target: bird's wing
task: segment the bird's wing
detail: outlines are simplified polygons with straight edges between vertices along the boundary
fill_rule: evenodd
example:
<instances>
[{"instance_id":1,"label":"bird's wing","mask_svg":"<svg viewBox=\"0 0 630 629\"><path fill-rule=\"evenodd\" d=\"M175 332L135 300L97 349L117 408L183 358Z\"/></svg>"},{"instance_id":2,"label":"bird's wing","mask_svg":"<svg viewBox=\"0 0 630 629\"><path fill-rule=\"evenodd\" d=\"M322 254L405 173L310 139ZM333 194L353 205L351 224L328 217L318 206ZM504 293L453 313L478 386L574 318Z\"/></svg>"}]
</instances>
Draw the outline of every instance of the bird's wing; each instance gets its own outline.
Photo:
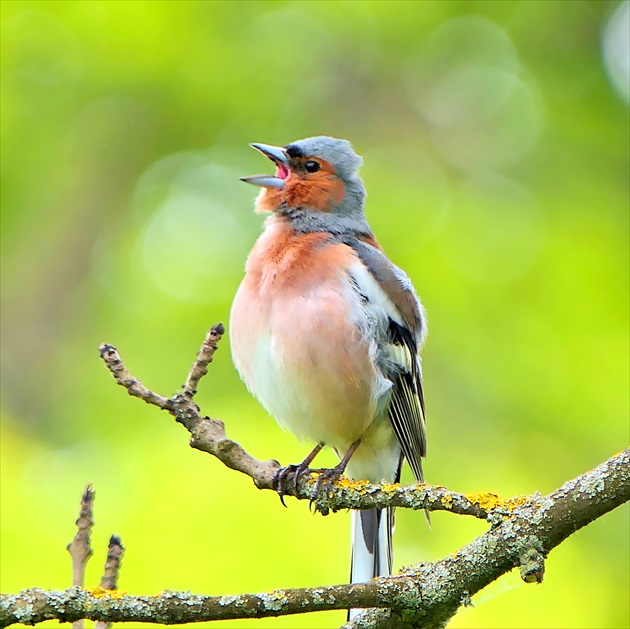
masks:
<instances>
[{"instance_id":1,"label":"bird's wing","mask_svg":"<svg viewBox=\"0 0 630 629\"><path fill-rule=\"evenodd\" d=\"M425 410L419 350L426 332L426 322L423 309L406 274L398 268L376 247L355 238L343 237L343 243L353 248L360 262L352 270L353 280L372 308L379 312L378 323L380 338L376 339L382 351L381 366L386 376L393 384L388 413L396 436L417 480L423 481L422 459L426 454L426 435Z\"/></svg>"}]
</instances>

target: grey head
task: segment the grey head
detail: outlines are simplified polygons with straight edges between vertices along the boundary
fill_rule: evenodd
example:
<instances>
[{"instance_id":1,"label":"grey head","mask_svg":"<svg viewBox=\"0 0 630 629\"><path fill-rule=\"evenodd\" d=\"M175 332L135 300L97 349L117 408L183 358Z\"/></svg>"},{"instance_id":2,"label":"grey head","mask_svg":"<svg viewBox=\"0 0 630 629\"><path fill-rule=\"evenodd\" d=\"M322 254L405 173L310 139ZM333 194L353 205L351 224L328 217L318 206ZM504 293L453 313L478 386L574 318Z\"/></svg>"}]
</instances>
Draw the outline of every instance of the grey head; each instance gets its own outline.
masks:
<instances>
[{"instance_id":1,"label":"grey head","mask_svg":"<svg viewBox=\"0 0 630 629\"><path fill-rule=\"evenodd\" d=\"M326 231L337 234L370 235L371 231L364 214L365 187L357 172L364 160L353 150L351 143L346 140L325 136L316 136L292 142L283 147L258 144L250 145L272 160L276 166L275 176L257 176L241 178L246 182L263 187L256 206L262 211L272 211L291 220L293 227L300 232Z\"/></svg>"},{"instance_id":2,"label":"grey head","mask_svg":"<svg viewBox=\"0 0 630 629\"><path fill-rule=\"evenodd\" d=\"M358 177L358 170L363 162L363 158L356 154L349 140L340 139L328 136L317 136L292 142L284 148L290 157L318 157L330 163L338 176L346 182L351 182Z\"/></svg>"}]
</instances>

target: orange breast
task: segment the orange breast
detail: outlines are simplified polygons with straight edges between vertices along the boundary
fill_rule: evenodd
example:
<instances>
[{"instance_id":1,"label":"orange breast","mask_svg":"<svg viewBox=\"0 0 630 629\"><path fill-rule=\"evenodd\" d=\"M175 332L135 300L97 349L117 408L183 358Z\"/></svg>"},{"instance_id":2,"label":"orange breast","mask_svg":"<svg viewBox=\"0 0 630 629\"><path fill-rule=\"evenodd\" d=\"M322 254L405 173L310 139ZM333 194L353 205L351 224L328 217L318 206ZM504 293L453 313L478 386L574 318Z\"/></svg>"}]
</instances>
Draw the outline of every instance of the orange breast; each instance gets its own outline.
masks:
<instances>
[{"instance_id":1,"label":"orange breast","mask_svg":"<svg viewBox=\"0 0 630 629\"><path fill-rule=\"evenodd\" d=\"M318 233L297 235L286 221L274 217L250 254L246 275L234 302L231 319L231 341L234 360L248 387L279 423L298 435L313 441L321 441L344 449L360 436L371 422L375 411L373 393L379 375L371 357L371 340L364 334L367 326L353 290L343 269L356 262L353 251L343 245L322 245L327 235Z\"/></svg>"},{"instance_id":2,"label":"orange breast","mask_svg":"<svg viewBox=\"0 0 630 629\"><path fill-rule=\"evenodd\" d=\"M354 255L348 248L342 245L323 245L330 235L321 232L302 234L297 234L285 219L274 219L257 242L249 256L246 268L246 281L255 288L261 296L267 296L271 299L284 294L304 293L314 286L322 285L328 281L336 281L340 274L340 270L353 261Z\"/></svg>"}]
</instances>

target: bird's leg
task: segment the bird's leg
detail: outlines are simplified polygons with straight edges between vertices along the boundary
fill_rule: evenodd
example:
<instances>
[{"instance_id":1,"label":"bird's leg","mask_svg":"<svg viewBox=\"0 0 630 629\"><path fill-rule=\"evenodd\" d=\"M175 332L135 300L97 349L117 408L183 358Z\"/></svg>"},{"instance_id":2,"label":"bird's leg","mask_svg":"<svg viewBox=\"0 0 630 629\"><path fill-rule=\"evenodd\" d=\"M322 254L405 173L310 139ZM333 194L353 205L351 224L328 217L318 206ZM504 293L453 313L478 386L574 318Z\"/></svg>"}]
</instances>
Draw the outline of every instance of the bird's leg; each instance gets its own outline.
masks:
<instances>
[{"instance_id":1,"label":"bird's leg","mask_svg":"<svg viewBox=\"0 0 630 629\"><path fill-rule=\"evenodd\" d=\"M286 483L287 479L292 480L293 486L296 487L299 479L309 468L310 464L326 444L320 442L315 447L303 461L297 465L293 464L279 469L275 474L273 480L274 487L279 496L282 503L285 507L284 496L286 492Z\"/></svg>"},{"instance_id":2,"label":"bird's leg","mask_svg":"<svg viewBox=\"0 0 630 629\"><path fill-rule=\"evenodd\" d=\"M347 466L349 461L362 441L359 439L352 444L341 460L338 465L333 468L322 470L316 482L312 495L311 502L313 502L319 494L321 489L341 477Z\"/></svg>"}]
</instances>

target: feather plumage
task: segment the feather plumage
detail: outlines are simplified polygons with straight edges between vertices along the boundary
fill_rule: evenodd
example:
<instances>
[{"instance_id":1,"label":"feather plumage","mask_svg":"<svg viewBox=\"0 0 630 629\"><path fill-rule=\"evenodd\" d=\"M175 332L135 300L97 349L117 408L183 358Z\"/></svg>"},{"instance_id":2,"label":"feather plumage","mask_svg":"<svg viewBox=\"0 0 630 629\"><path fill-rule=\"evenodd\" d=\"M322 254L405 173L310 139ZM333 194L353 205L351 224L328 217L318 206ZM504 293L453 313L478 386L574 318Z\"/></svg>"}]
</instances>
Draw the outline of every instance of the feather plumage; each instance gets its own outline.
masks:
<instances>
[{"instance_id":1,"label":"feather plumage","mask_svg":"<svg viewBox=\"0 0 630 629\"><path fill-rule=\"evenodd\" d=\"M262 187L256 208L273 213L248 259L246 276L233 303L230 338L235 364L250 389L278 422L299 436L334 448L352 479L399 482L402 462L406 457L418 481L423 480L422 459L426 453L425 414L419 351L426 333L425 313L406 274L388 260L373 234L364 213L365 187L357 172L362 160L347 141L318 135L280 148L259 144L251 145L275 162L276 175L247 177L243 180ZM352 582L360 582L391 573L393 509L353 512Z\"/></svg>"},{"instance_id":2,"label":"feather plumage","mask_svg":"<svg viewBox=\"0 0 630 629\"><path fill-rule=\"evenodd\" d=\"M387 410L390 421L404 455L408 461L418 481L423 481L422 459L426 454L426 425L421 366L418 352L426 331L426 323L423 309L407 276L387 259L380 250L365 242L348 236L334 240L340 240L354 250L359 259L350 270L353 285L361 297L365 308L372 311L375 339L379 347L380 355L379 364L384 375L393 385L388 392Z\"/></svg>"}]
</instances>

